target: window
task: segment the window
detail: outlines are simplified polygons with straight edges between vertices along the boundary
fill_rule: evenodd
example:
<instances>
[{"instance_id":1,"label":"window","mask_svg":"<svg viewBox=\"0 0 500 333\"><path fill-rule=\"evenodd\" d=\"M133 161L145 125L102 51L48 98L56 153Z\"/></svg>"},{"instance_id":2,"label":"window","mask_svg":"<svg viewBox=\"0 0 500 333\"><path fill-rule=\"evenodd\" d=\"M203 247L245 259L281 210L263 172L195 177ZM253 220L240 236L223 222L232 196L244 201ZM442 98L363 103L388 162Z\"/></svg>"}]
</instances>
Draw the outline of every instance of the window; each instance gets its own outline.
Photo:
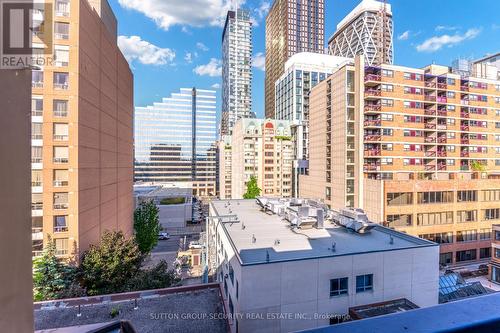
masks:
<instances>
[{"instance_id":1,"label":"window","mask_svg":"<svg viewBox=\"0 0 500 333\"><path fill-rule=\"evenodd\" d=\"M32 98L32 102L31 113L32 116L43 116L43 99L41 98Z\"/></svg>"},{"instance_id":2,"label":"window","mask_svg":"<svg viewBox=\"0 0 500 333\"><path fill-rule=\"evenodd\" d=\"M484 212L484 220L496 220L500 219L500 208L492 208L490 209L485 209Z\"/></svg>"},{"instance_id":3,"label":"window","mask_svg":"<svg viewBox=\"0 0 500 333\"><path fill-rule=\"evenodd\" d=\"M330 282L330 297L343 295L347 295L348 293L348 279L349 278L345 277L343 278L331 279Z\"/></svg>"},{"instance_id":4,"label":"window","mask_svg":"<svg viewBox=\"0 0 500 333\"><path fill-rule=\"evenodd\" d=\"M385 136L392 136L393 134L393 129L383 128L382 131L382 135Z\"/></svg>"},{"instance_id":5,"label":"window","mask_svg":"<svg viewBox=\"0 0 500 333\"><path fill-rule=\"evenodd\" d=\"M31 147L31 163L42 163L42 156L43 148L41 147Z\"/></svg>"},{"instance_id":6,"label":"window","mask_svg":"<svg viewBox=\"0 0 500 333\"><path fill-rule=\"evenodd\" d=\"M56 240L55 238L56 251L56 255L64 255L68 254L68 239L66 238L57 238Z\"/></svg>"},{"instance_id":7,"label":"window","mask_svg":"<svg viewBox=\"0 0 500 333\"><path fill-rule=\"evenodd\" d=\"M387 106L392 107L394 103L395 102L391 99L381 99L381 105L383 106Z\"/></svg>"},{"instance_id":8,"label":"window","mask_svg":"<svg viewBox=\"0 0 500 333\"><path fill-rule=\"evenodd\" d=\"M57 67L68 66L69 62L69 49L61 49L61 47L56 45L54 52L55 61L54 64Z\"/></svg>"},{"instance_id":9,"label":"window","mask_svg":"<svg viewBox=\"0 0 500 333\"><path fill-rule=\"evenodd\" d=\"M394 86L391 84L382 84L381 86L381 90L385 92L393 92L394 90Z\"/></svg>"},{"instance_id":10,"label":"window","mask_svg":"<svg viewBox=\"0 0 500 333\"><path fill-rule=\"evenodd\" d=\"M438 191L434 192L418 192L417 197L417 203L421 204L442 203L446 203L453 202L453 192L451 191Z\"/></svg>"},{"instance_id":11,"label":"window","mask_svg":"<svg viewBox=\"0 0 500 333\"><path fill-rule=\"evenodd\" d=\"M32 87L35 88L43 88L44 76L44 72L42 71L32 71Z\"/></svg>"},{"instance_id":12,"label":"window","mask_svg":"<svg viewBox=\"0 0 500 333\"><path fill-rule=\"evenodd\" d=\"M476 249L470 249L472 250L458 251L456 253L456 262L460 262L464 261L475 260L476 258Z\"/></svg>"},{"instance_id":13,"label":"window","mask_svg":"<svg viewBox=\"0 0 500 333\"><path fill-rule=\"evenodd\" d=\"M384 76L387 77L392 77L394 76L394 72L392 70L382 69L381 73L383 77Z\"/></svg>"},{"instance_id":14,"label":"window","mask_svg":"<svg viewBox=\"0 0 500 333\"><path fill-rule=\"evenodd\" d=\"M67 90L69 86L69 73L55 72L54 73L54 79L53 84L55 89Z\"/></svg>"},{"instance_id":15,"label":"window","mask_svg":"<svg viewBox=\"0 0 500 333\"><path fill-rule=\"evenodd\" d=\"M61 16L65 17L69 16L70 5L69 0L56 0L55 6L55 10L56 16Z\"/></svg>"},{"instance_id":16,"label":"window","mask_svg":"<svg viewBox=\"0 0 500 333\"><path fill-rule=\"evenodd\" d=\"M53 138L54 141L67 141L69 138L69 129L68 124L62 123L54 123L53 125L53 129L54 133Z\"/></svg>"},{"instance_id":17,"label":"window","mask_svg":"<svg viewBox=\"0 0 500 333\"><path fill-rule=\"evenodd\" d=\"M61 193L54 193L53 195L54 209L67 209L68 207L68 193L64 192L59 192Z\"/></svg>"},{"instance_id":18,"label":"window","mask_svg":"<svg viewBox=\"0 0 500 333\"><path fill-rule=\"evenodd\" d=\"M440 253L440 257L439 261L440 265L447 265L452 263L452 252L449 252L445 253Z\"/></svg>"},{"instance_id":19,"label":"window","mask_svg":"<svg viewBox=\"0 0 500 333\"><path fill-rule=\"evenodd\" d=\"M373 289L373 274L368 274L366 275L361 275L356 277L356 293L368 291Z\"/></svg>"},{"instance_id":20,"label":"window","mask_svg":"<svg viewBox=\"0 0 500 333\"><path fill-rule=\"evenodd\" d=\"M491 256L491 248L489 247L485 247L487 248L480 248L480 259L486 258L490 258Z\"/></svg>"},{"instance_id":21,"label":"window","mask_svg":"<svg viewBox=\"0 0 500 333\"><path fill-rule=\"evenodd\" d=\"M496 258L500 259L500 248L495 248L495 258Z\"/></svg>"},{"instance_id":22,"label":"window","mask_svg":"<svg viewBox=\"0 0 500 333\"><path fill-rule=\"evenodd\" d=\"M68 113L68 101L66 100L53 100L53 113L54 117L67 117Z\"/></svg>"},{"instance_id":23,"label":"window","mask_svg":"<svg viewBox=\"0 0 500 333\"><path fill-rule=\"evenodd\" d=\"M463 242L476 241L477 239L477 235L476 230L465 230L463 231L457 231L456 238L457 242Z\"/></svg>"},{"instance_id":24,"label":"window","mask_svg":"<svg viewBox=\"0 0 500 333\"><path fill-rule=\"evenodd\" d=\"M391 114L387 114L383 113L382 115L381 113L381 119L384 121L393 121L393 115Z\"/></svg>"},{"instance_id":25,"label":"window","mask_svg":"<svg viewBox=\"0 0 500 333\"><path fill-rule=\"evenodd\" d=\"M397 215L387 215L387 225L390 227L400 226L401 227L412 226L412 215L410 214L399 214Z\"/></svg>"},{"instance_id":26,"label":"window","mask_svg":"<svg viewBox=\"0 0 500 333\"><path fill-rule=\"evenodd\" d=\"M43 123L32 123L31 130L32 134L31 135L31 139L34 140L42 140L43 138Z\"/></svg>"},{"instance_id":27,"label":"window","mask_svg":"<svg viewBox=\"0 0 500 333\"><path fill-rule=\"evenodd\" d=\"M479 238L481 240L487 240L491 239L491 229L487 229L488 228L484 229L480 229Z\"/></svg>"},{"instance_id":28,"label":"window","mask_svg":"<svg viewBox=\"0 0 500 333\"><path fill-rule=\"evenodd\" d=\"M32 170L31 173L31 186L34 187L38 187L42 186L43 183L42 178L42 170Z\"/></svg>"},{"instance_id":29,"label":"window","mask_svg":"<svg viewBox=\"0 0 500 333\"><path fill-rule=\"evenodd\" d=\"M426 225L428 225L453 224L453 213L452 211L449 211L445 212L422 213L417 214L417 225L421 226Z\"/></svg>"},{"instance_id":30,"label":"window","mask_svg":"<svg viewBox=\"0 0 500 333\"><path fill-rule=\"evenodd\" d=\"M54 147L54 163L68 163L69 155L69 148L67 147Z\"/></svg>"},{"instance_id":31,"label":"window","mask_svg":"<svg viewBox=\"0 0 500 333\"><path fill-rule=\"evenodd\" d=\"M62 215L60 216L54 216L54 232L64 232L68 231L67 218L67 216Z\"/></svg>"},{"instance_id":32,"label":"window","mask_svg":"<svg viewBox=\"0 0 500 333\"><path fill-rule=\"evenodd\" d=\"M413 193L409 192L399 192L395 193L387 193L387 206L404 205L408 205L413 203Z\"/></svg>"},{"instance_id":33,"label":"window","mask_svg":"<svg viewBox=\"0 0 500 333\"><path fill-rule=\"evenodd\" d=\"M43 194L41 193L32 193L31 205L31 209L34 210L39 210L43 209Z\"/></svg>"},{"instance_id":34,"label":"window","mask_svg":"<svg viewBox=\"0 0 500 333\"><path fill-rule=\"evenodd\" d=\"M466 211L457 211L457 221L458 223L469 222L473 222L477 220L477 211L475 210L468 210Z\"/></svg>"},{"instance_id":35,"label":"window","mask_svg":"<svg viewBox=\"0 0 500 333\"><path fill-rule=\"evenodd\" d=\"M69 178L69 171L67 170L54 170L54 179L53 183L54 187L57 187L68 186Z\"/></svg>"},{"instance_id":36,"label":"window","mask_svg":"<svg viewBox=\"0 0 500 333\"><path fill-rule=\"evenodd\" d=\"M426 239L440 244L449 243L453 243L453 233L451 232L446 232L442 233L428 234L419 235L420 238Z\"/></svg>"},{"instance_id":37,"label":"window","mask_svg":"<svg viewBox=\"0 0 500 333\"><path fill-rule=\"evenodd\" d=\"M67 23L59 22L55 22L54 31L55 29L55 39L68 40L69 38L69 24Z\"/></svg>"},{"instance_id":38,"label":"window","mask_svg":"<svg viewBox=\"0 0 500 333\"><path fill-rule=\"evenodd\" d=\"M475 190L466 190L462 191L457 191L457 201L460 202L464 202L477 201L477 191Z\"/></svg>"}]
</instances>

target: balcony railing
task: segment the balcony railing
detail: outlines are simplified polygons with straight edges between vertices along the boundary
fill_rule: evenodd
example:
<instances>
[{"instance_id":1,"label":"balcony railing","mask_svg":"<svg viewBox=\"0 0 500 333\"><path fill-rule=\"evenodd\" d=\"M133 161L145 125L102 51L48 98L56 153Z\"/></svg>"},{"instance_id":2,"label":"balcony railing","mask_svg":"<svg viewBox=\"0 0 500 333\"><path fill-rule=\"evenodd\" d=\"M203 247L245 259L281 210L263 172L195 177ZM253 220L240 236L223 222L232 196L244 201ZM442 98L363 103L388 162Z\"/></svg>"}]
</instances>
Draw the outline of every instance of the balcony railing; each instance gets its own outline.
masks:
<instances>
[{"instance_id":1,"label":"balcony railing","mask_svg":"<svg viewBox=\"0 0 500 333\"><path fill-rule=\"evenodd\" d=\"M372 74L369 74L365 75L365 81L379 81L381 80L381 76L380 75Z\"/></svg>"},{"instance_id":2,"label":"balcony railing","mask_svg":"<svg viewBox=\"0 0 500 333\"><path fill-rule=\"evenodd\" d=\"M447 142L447 138L445 137L441 137L439 138L438 139L438 143L446 143Z\"/></svg>"},{"instance_id":3,"label":"balcony railing","mask_svg":"<svg viewBox=\"0 0 500 333\"><path fill-rule=\"evenodd\" d=\"M381 110L381 106L379 105L365 105L364 110L367 111L379 111Z\"/></svg>"},{"instance_id":4,"label":"balcony railing","mask_svg":"<svg viewBox=\"0 0 500 333\"><path fill-rule=\"evenodd\" d=\"M432 123L425 123L424 127L426 128L424 129L435 129L436 127L436 125Z\"/></svg>"},{"instance_id":5,"label":"balcony railing","mask_svg":"<svg viewBox=\"0 0 500 333\"><path fill-rule=\"evenodd\" d=\"M379 135L365 135L364 140L367 141L379 141L381 140L381 136Z\"/></svg>"},{"instance_id":6,"label":"balcony railing","mask_svg":"<svg viewBox=\"0 0 500 333\"><path fill-rule=\"evenodd\" d=\"M469 87L467 86L463 86L463 85L459 88L463 91L469 91Z\"/></svg>"},{"instance_id":7,"label":"balcony railing","mask_svg":"<svg viewBox=\"0 0 500 333\"><path fill-rule=\"evenodd\" d=\"M467 125L461 125L460 128L462 131L469 131L469 126Z\"/></svg>"},{"instance_id":8,"label":"balcony railing","mask_svg":"<svg viewBox=\"0 0 500 333\"><path fill-rule=\"evenodd\" d=\"M379 90L372 89L368 89L366 90L365 91L365 95L370 96L379 96L381 95L381 91Z\"/></svg>"},{"instance_id":9,"label":"balcony railing","mask_svg":"<svg viewBox=\"0 0 500 333\"><path fill-rule=\"evenodd\" d=\"M469 157L470 156L468 151L462 151L460 154L461 157Z\"/></svg>"},{"instance_id":10,"label":"balcony railing","mask_svg":"<svg viewBox=\"0 0 500 333\"><path fill-rule=\"evenodd\" d=\"M436 83L434 82L425 82L425 87L430 88L434 88L436 87Z\"/></svg>"},{"instance_id":11,"label":"balcony railing","mask_svg":"<svg viewBox=\"0 0 500 333\"><path fill-rule=\"evenodd\" d=\"M34 210L42 210L43 208L43 203L31 203L31 209Z\"/></svg>"},{"instance_id":12,"label":"balcony railing","mask_svg":"<svg viewBox=\"0 0 500 333\"><path fill-rule=\"evenodd\" d=\"M68 163L68 158L58 158L56 157L53 159L54 163Z\"/></svg>"},{"instance_id":13,"label":"balcony railing","mask_svg":"<svg viewBox=\"0 0 500 333\"><path fill-rule=\"evenodd\" d=\"M461 104L464 105L469 105L469 100L461 100Z\"/></svg>"},{"instance_id":14,"label":"balcony railing","mask_svg":"<svg viewBox=\"0 0 500 333\"><path fill-rule=\"evenodd\" d=\"M436 151L427 151L424 153L425 157L435 157L436 155Z\"/></svg>"},{"instance_id":15,"label":"balcony railing","mask_svg":"<svg viewBox=\"0 0 500 333\"><path fill-rule=\"evenodd\" d=\"M365 150L365 155L370 156L379 156L381 152L381 150L377 149L373 150Z\"/></svg>"},{"instance_id":16,"label":"balcony railing","mask_svg":"<svg viewBox=\"0 0 500 333\"><path fill-rule=\"evenodd\" d=\"M32 82L32 88L43 88L43 81L40 82L40 81L36 82Z\"/></svg>"},{"instance_id":17,"label":"balcony railing","mask_svg":"<svg viewBox=\"0 0 500 333\"><path fill-rule=\"evenodd\" d=\"M32 181L31 184L32 187L41 187L43 184L43 182L41 181Z\"/></svg>"},{"instance_id":18,"label":"balcony railing","mask_svg":"<svg viewBox=\"0 0 500 333\"><path fill-rule=\"evenodd\" d=\"M364 126L380 126L381 124L381 120L365 120L364 122Z\"/></svg>"},{"instance_id":19,"label":"balcony railing","mask_svg":"<svg viewBox=\"0 0 500 333\"><path fill-rule=\"evenodd\" d=\"M439 124L438 124L436 128L439 130L445 130L447 129L447 125Z\"/></svg>"},{"instance_id":20,"label":"balcony railing","mask_svg":"<svg viewBox=\"0 0 500 333\"><path fill-rule=\"evenodd\" d=\"M35 117L39 117L43 116L43 110L32 110L31 113L31 115Z\"/></svg>"},{"instance_id":21,"label":"balcony railing","mask_svg":"<svg viewBox=\"0 0 500 333\"><path fill-rule=\"evenodd\" d=\"M69 137L68 135L54 135L53 138L54 141L68 141Z\"/></svg>"},{"instance_id":22,"label":"balcony railing","mask_svg":"<svg viewBox=\"0 0 500 333\"><path fill-rule=\"evenodd\" d=\"M54 180L53 182L53 186L56 187L63 187L68 186L69 182L67 180L63 181L65 180Z\"/></svg>"},{"instance_id":23,"label":"balcony railing","mask_svg":"<svg viewBox=\"0 0 500 333\"><path fill-rule=\"evenodd\" d=\"M54 110L53 112L53 116L56 117L67 117L68 113L67 111Z\"/></svg>"},{"instance_id":24,"label":"balcony railing","mask_svg":"<svg viewBox=\"0 0 500 333\"><path fill-rule=\"evenodd\" d=\"M380 165L378 164L365 164L364 167L364 171L379 171L380 169Z\"/></svg>"},{"instance_id":25,"label":"balcony railing","mask_svg":"<svg viewBox=\"0 0 500 333\"><path fill-rule=\"evenodd\" d=\"M436 142L436 138L434 137L427 137L423 140L427 143L432 143Z\"/></svg>"},{"instance_id":26,"label":"balcony railing","mask_svg":"<svg viewBox=\"0 0 500 333\"><path fill-rule=\"evenodd\" d=\"M68 90L69 86L68 83L54 83L54 89L67 90Z\"/></svg>"},{"instance_id":27,"label":"balcony railing","mask_svg":"<svg viewBox=\"0 0 500 333\"><path fill-rule=\"evenodd\" d=\"M426 101L436 101L436 96L426 95L424 97L425 102Z\"/></svg>"},{"instance_id":28,"label":"balcony railing","mask_svg":"<svg viewBox=\"0 0 500 333\"><path fill-rule=\"evenodd\" d=\"M66 226L54 226L54 232L66 232L68 231L68 227Z\"/></svg>"},{"instance_id":29,"label":"balcony railing","mask_svg":"<svg viewBox=\"0 0 500 333\"><path fill-rule=\"evenodd\" d=\"M437 102L442 103L447 103L447 97L439 96L437 98Z\"/></svg>"},{"instance_id":30,"label":"balcony railing","mask_svg":"<svg viewBox=\"0 0 500 333\"><path fill-rule=\"evenodd\" d=\"M446 164L439 163L437 166L437 169L440 170L446 170Z\"/></svg>"},{"instance_id":31,"label":"balcony railing","mask_svg":"<svg viewBox=\"0 0 500 333\"><path fill-rule=\"evenodd\" d=\"M447 152L445 151L438 151L437 154L438 157L445 157L447 156Z\"/></svg>"},{"instance_id":32,"label":"balcony railing","mask_svg":"<svg viewBox=\"0 0 500 333\"><path fill-rule=\"evenodd\" d=\"M54 203L53 206L53 208L57 210L68 209L68 203Z\"/></svg>"},{"instance_id":33,"label":"balcony railing","mask_svg":"<svg viewBox=\"0 0 500 333\"><path fill-rule=\"evenodd\" d=\"M468 139L462 138L461 140L461 144L469 144L470 140Z\"/></svg>"},{"instance_id":34,"label":"balcony railing","mask_svg":"<svg viewBox=\"0 0 500 333\"><path fill-rule=\"evenodd\" d=\"M460 115L462 118L469 118L470 116L471 115L467 112L461 112Z\"/></svg>"},{"instance_id":35,"label":"balcony railing","mask_svg":"<svg viewBox=\"0 0 500 333\"><path fill-rule=\"evenodd\" d=\"M424 112L425 115L434 115L436 114L436 110L434 109L426 109Z\"/></svg>"},{"instance_id":36,"label":"balcony railing","mask_svg":"<svg viewBox=\"0 0 500 333\"><path fill-rule=\"evenodd\" d=\"M439 89L447 89L447 84L445 83L438 83L437 86Z\"/></svg>"},{"instance_id":37,"label":"balcony railing","mask_svg":"<svg viewBox=\"0 0 500 333\"><path fill-rule=\"evenodd\" d=\"M442 110L438 110L437 113L439 116L447 116L447 111Z\"/></svg>"},{"instance_id":38,"label":"balcony railing","mask_svg":"<svg viewBox=\"0 0 500 333\"><path fill-rule=\"evenodd\" d=\"M426 165L424 169L426 170L424 171L429 171L436 170L436 165Z\"/></svg>"},{"instance_id":39,"label":"balcony railing","mask_svg":"<svg viewBox=\"0 0 500 333\"><path fill-rule=\"evenodd\" d=\"M65 40L69 39L69 34L65 33L55 33L54 35L56 40L57 39Z\"/></svg>"}]
</instances>

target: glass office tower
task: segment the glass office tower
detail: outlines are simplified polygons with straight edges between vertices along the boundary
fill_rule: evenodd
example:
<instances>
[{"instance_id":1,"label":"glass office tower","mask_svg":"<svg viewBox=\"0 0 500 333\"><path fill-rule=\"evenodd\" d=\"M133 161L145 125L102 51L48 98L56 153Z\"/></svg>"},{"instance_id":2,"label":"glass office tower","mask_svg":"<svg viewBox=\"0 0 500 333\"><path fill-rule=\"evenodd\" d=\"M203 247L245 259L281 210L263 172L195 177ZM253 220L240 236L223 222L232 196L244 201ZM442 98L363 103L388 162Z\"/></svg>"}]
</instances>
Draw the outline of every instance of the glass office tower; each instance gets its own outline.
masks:
<instances>
[{"instance_id":1,"label":"glass office tower","mask_svg":"<svg viewBox=\"0 0 500 333\"><path fill-rule=\"evenodd\" d=\"M216 91L192 88L181 88L179 93L172 93L170 98L163 98L162 102L154 103L148 107L135 107L135 182L192 182L194 196L210 196L215 195L216 167L215 158L216 124Z\"/></svg>"}]
</instances>

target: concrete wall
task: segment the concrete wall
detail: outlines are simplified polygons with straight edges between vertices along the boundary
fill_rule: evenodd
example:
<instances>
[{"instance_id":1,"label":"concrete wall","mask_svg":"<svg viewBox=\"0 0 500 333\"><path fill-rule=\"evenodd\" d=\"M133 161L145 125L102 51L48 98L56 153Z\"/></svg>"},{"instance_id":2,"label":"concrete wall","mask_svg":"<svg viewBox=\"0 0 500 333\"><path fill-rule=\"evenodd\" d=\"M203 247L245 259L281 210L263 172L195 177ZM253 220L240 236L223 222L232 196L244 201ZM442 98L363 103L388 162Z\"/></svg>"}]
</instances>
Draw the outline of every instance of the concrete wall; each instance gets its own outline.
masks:
<instances>
[{"instance_id":1,"label":"concrete wall","mask_svg":"<svg viewBox=\"0 0 500 333\"><path fill-rule=\"evenodd\" d=\"M133 194L133 78L127 62L116 45L116 36L112 35L95 11L84 1L80 1L79 47L79 71L78 84L79 88L78 105L78 201L79 250L84 251L91 244L97 242L105 230L121 230L129 236L132 232Z\"/></svg>"},{"instance_id":2,"label":"concrete wall","mask_svg":"<svg viewBox=\"0 0 500 333\"><path fill-rule=\"evenodd\" d=\"M31 127L30 121L31 99L31 70L0 70L0 100L2 104L0 115L0 155L2 159L0 166L0 260L2 267L0 274L0 327L3 332L33 332L32 280L30 203L31 199L30 183Z\"/></svg>"},{"instance_id":3,"label":"concrete wall","mask_svg":"<svg viewBox=\"0 0 500 333\"><path fill-rule=\"evenodd\" d=\"M241 271L240 290L235 311L243 312L243 318L240 322L239 332L287 332L329 325L328 315L340 315L347 314L350 307L397 299L406 298L421 307L425 307L438 304L438 246L421 248L346 256L250 266L242 266ZM330 297L330 279L348 277L348 295ZM356 275L374 274L373 291L356 293ZM273 314L292 314L292 319L266 319L268 315ZM245 314L261 314L262 318L255 319L247 318Z\"/></svg>"}]
</instances>

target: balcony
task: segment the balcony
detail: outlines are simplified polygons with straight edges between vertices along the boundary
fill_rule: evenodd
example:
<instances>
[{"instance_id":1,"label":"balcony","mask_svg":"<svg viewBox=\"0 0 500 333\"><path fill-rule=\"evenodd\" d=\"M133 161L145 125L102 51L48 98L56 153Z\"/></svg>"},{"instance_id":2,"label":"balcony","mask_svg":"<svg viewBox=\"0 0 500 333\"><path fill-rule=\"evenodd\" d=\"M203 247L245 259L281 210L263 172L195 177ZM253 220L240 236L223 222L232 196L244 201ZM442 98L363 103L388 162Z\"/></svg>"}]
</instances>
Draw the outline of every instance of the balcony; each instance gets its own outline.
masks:
<instances>
[{"instance_id":1,"label":"balcony","mask_svg":"<svg viewBox=\"0 0 500 333\"><path fill-rule=\"evenodd\" d=\"M436 155L436 151L427 151L424 153L425 157L435 157Z\"/></svg>"},{"instance_id":2,"label":"balcony","mask_svg":"<svg viewBox=\"0 0 500 333\"><path fill-rule=\"evenodd\" d=\"M447 156L447 152L445 151L438 151L437 154L438 157L445 157Z\"/></svg>"},{"instance_id":3,"label":"balcony","mask_svg":"<svg viewBox=\"0 0 500 333\"><path fill-rule=\"evenodd\" d=\"M365 164L364 167L364 171L380 171L380 165L378 164Z\"/></svg>"},{"instance_id":4,"label":"balcony","mask_svg":"<svg viewBox=\"0 0 500 333\"><path fill-rule=\"evenodd\" d=\"M425 166L424 170L427 171L435 171L436 169L436 165L425 165Z\"/></svg>"},{"instance_id":5,"label":"balcony","mask_svg":"<svg viewBox=\"0 0 500 333\"><path fill-rule=\"evenodd\" d=\"M461 125L460 128L460 130L465 131L469 131L469 126L467 125Z\"/></svg>"},{"instance_id":6,"label":"balcony","mask_svg":"<svg viewBox=\"0 0 500 333\"><path fill-rule=\"evenodd\" d=\"M469 100L461 100L461 105L469 105Z\"/></svg>"},{"instance_id":7,"label":"balcony","mask_svg":"<svg viewBox=\"0 0 500 333\"><path fill-rule=\"evenodd\" d=\"M435 129L436 127L436 125L432 123L425 123L424 128L427 129Z\"/></svg>"},{"instance_id":8,"label":"balcony","mask_svg":"<svg viewBox=\"0 0 500 333\"><path fill-rule=\"evenodd\" d=\"M437 170L442 171L442 170L446 170L446 166L447 168L446 164L442 163L438 163L437 168Z\"/></svg>"},{"instance_id":9,"label":"balcony","mask_svg":"<svg viewBox=\"0 0 500 333\"><path fill-rule=\"evenodd\" d=\"M460 154L461 157L469 157L470 156L468 151L462 151Z\"/></svg>"},{"instance_id":10,"label":"balcony","mask_svg":"<svg viewBox=\"0 0 500 333\"><path fill-rule=\"evenodd\" d=\"M469 118L470 116L471 115L467 112L461 112L460 115L462 118Z\"/></svg>"},{"instance_id":11,"label":"balcony","mask_svg":"<svg viewBox=\"0 0 500 333\"><path fill-rule=\"evenodd\" d=\"M436 110L434 109L426 109L424 112L425 115L436 115Z\"/></svg>"},{"instance_id":12,"label":"balcony","mask_svg":"<svg viewBox=\"0 0 500 333\"><path fill-rule=\"evenodd\" d=\"M447 111L443 110L438 110L437 113L440 117L441 116L446 117L447 115Z\"/></svg>"},{"instance_id":13,"label":"balcony","mask_svg":"<svg viewBox=\"0 0 500 333\"><path fill-rule=\"evenodd\" d=\"M438 96L437 98L437 102L440 103L447 103L447 97L442 96Z\"/></svg>"},{"instance_id":14,"label":"balcony","mask_svg":"<svg viewBox=\"0 0 500 333\"><path fill-rule=\"evenodd\" d=\"M434 143L436 142L436 138L434 137L425 137L424 142L429 143Z\"/></svg>"},{"instance_id":15,"label":"balcony","mask_svg":"<svg viewBox=\"0 0 500 333\"><path fill-rule=\"evenodd\" d=\"M447 84L445 83L437 83L437 87L440 89L447 89Z\"/></svg>"},{"instance_id":16,"label":"balcony","mask_svg":"<svg viewBox=\"0 0 500 333\"><path fill-rule=\"evenodd\" d=\"M425 95L424 98L425 101L436 101L436 96L429 95Z\"/></svg>"},{"instance_id":17,"label":"balcony","mask_svg":"<svg viewBox=\"0 0 500 333\"><path fill-rule=\"evenodd\" d=\"M439 137L438 139L438 143L447 143L447 137Z\"/></svg>"},{"instance_id":18,"label":"balcony","mask_svg":"<svg viewBox=\"0 0 500 333\"><path fill-rule=\"evenodd\" d=\"M470 142L471 141L467 138L462 138L461 140L461 144L469 144Z\"/></svg>"},{"instance_id":19,"label":"balcony","mask_svg":"<svg viewBox=\"0 0 500 333\"><path fill-rule=\"evenodd\" d=\"M365 81L379 81L381 80L381 76L376 74L368 74L366 75L365 76Z\"/></svg>"},{"instance_id":20,"label":"balcony","mask_svg":"<svg viewBox=\"0 0 500 333\"><path fill-rule=\"evenodd\" d=\"M380 141L381 139L381 135L365 135L364 138L365 141Z\"/></svg>"},{"instance_id":21,"label":"balcony","mask_svg":"<svg viewBox=\"0 0 500 333\"><path fill-rule=\"evenodd\" d=\"M464 85L461 85L460 88L462 91L467 91L468 92L469 91L469 87Z\"/></svg>"},{"instance_id":22,"label":"balcony","mask_svg":"<svg viewBox=\"0 0 500 333\"><path fill-rule=\"evenodd\" d=\"M438 129L436 130L447 130L447 126L448 125L438 124L436 128Z\"/></svg>"},{"instance_id":23,"label":"balcony","mask_svg":"<svg viewBox=\"0 0 500 333\"><path fill-rule=\"evenodd\" d=\"M426 81L425 83L425 87L428 88L434 88L436 87L436 83L431 81Z\"/></svg>"}]
</instances>

